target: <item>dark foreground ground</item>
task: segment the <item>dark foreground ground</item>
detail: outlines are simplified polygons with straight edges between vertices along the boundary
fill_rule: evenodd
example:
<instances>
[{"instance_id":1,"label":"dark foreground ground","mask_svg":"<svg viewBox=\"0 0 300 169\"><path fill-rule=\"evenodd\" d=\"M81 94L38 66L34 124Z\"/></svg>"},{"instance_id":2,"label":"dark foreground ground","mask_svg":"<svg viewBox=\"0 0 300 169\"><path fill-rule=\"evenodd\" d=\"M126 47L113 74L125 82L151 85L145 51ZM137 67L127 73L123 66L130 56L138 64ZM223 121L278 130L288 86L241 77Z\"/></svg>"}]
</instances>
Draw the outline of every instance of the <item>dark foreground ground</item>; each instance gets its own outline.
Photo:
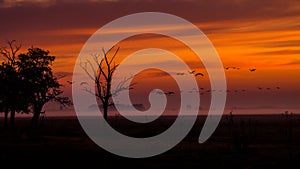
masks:
<instances>
[{"instance_id":1,"label":"dark foreground ground","mask_svg":"<svg viewBox=\"0 0 300 169\"><path fill-rule=\"evenodd\" d=\"M290 116L276 115L247 115L231 117L224 116L216 131L208 141L201 145L197 141L205 117L199 117L192 130L182 142L172 149L163 154L154 157L142 159L131 159L117 156L109 153L99 147L91 141L81 128L79 123L75 117L61 118L45 118L39 129L31 129L27 127L29 123L29 119L25 118L17 118L15 129L8 129L0 128L0 168L39 168L44 169L51 168L84 168L88 169L99 168L176 168L182 167L187 168L242 168L246 169L257 168L298 168L300 164L300 115L294 115ZM111 118L111 124L121 132L137 137L151 136L161 132L169 126L175 117L162 117L149 126L144 127L138 126L128 123L124 119L116 118ZM0 124L3 124L3 119L0 119Z\"/></svg>"}]
</instances>

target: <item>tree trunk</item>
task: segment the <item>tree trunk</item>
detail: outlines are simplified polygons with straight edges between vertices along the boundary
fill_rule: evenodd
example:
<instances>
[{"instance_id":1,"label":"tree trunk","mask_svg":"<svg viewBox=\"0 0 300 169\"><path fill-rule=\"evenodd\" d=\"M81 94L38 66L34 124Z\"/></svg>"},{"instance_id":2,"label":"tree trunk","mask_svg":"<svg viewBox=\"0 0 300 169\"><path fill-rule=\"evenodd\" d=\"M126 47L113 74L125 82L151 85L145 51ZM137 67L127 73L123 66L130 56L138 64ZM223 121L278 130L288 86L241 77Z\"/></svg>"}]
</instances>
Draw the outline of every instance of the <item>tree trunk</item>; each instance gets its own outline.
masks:
<instances>
[{"instance_id":1,"label":"tree trunk","mask_svg":"<svg viewBox=\"0 0 300 169\"><path fill-rule=\"evenodd\" d=\"M109 77L109 80L107 82L107 86L106 93L108 94L106 94L103 106L104 113L103 111L104 117L104 118L107 122L108 118L108 111L109 103L110 95L109 97L111 85L110 84L111 80ZM110 70L109 71L110 73Z\"/></svg>"},{"instance_id":2,"label":"tree trunk","mask_svg":"<svg viewBox=\"0 0 300 169\"><path fill-rule=\"evenodd\" d=\"M4 115L5 115L4 118L4 127L5 129L8 125L8 110L5 110Z\"/></svg>"},{"instance_id":3,"label":"tree trunk","mask_svg":"<svg viewBox=\"0 0 300 169\"><path fill-rule=\"evenodd\" d=\"M108 115L108 104L104 104L103 107L103 115L105 120L107 121Z\"/></svg>"},{"instance_id":4,"label":"tree trunk","mask_svg":"<svg viewBox=\"0 0 300 169\"><path fill-rule=\"evenodd\" d=\"M11 110L11 114L10 118L11 128L14 128L15 126L15 110Z\"/></svg>"},{"instance_id":5,"label":"tree trunk","mask_svg":"<svg viewBox=\"0 0 300 169\"><path fill-rule=\"evenodd\" d=\"M34 110L33 118L32 116L31 123L31 127L33 128L37 128L38 127L38 123L41 111L40 109L35 111Z\"/></svg>"}]
</instances>

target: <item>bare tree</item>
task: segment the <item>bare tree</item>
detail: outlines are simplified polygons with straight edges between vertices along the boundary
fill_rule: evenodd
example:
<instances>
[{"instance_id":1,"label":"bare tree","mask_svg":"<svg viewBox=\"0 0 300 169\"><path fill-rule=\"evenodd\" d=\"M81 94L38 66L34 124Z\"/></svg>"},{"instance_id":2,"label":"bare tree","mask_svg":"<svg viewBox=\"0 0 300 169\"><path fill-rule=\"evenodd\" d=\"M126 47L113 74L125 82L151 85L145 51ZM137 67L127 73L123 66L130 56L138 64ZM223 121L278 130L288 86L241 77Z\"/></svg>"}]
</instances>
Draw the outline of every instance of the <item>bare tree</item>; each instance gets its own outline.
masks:
<instances>
[{"instance_id":1,"label":"bare tree","mask_svg":"<svg viewBox=\"0 0 300 169\"><path fill-rule=\"evenodd\" d=\"M18 45L15 44L16 41L14 40L10 41L7 41L7 42L9 46L10 47L4 47L0 48L0 54L6 58L7 60L7 64L8 62L11 66L16 65L17 60L16 59L18 51L21 49L21 45L20 44Z\"/></svg>"},{"instance_id":2,"label":"bare tree","mask_svg":"<svg viewBox=\"0 0 300 169\"><path fill-rule=\"evenodd\" d=\"M118 52L120 48L119 47L113 51L114 47L114 46L107 51L106 52L103 48L102 51L102 55L96 54L92 54L93 58L93 60L96 64L97 66L96 70L93 66L92 62L89 60L83 63L81 61L80 65L81 67L90 78L95 82L96 88L96 93L93 93L91 89L87 88L85 88L86 91L94 95L101 101L103 110L103 115L105 120L107 120L108 116L108 107L114 105L111 98L116 95L120 92L124 90L132 89L133 83L129 86L124 85L133 77L126 77L119 83L114 91L111 91L111 84L114 73L116 70L119 64L116 63L115 59ZM92 71L93 72L88 72L88 67L90 67Z\"/></svg>"}]
</instances>

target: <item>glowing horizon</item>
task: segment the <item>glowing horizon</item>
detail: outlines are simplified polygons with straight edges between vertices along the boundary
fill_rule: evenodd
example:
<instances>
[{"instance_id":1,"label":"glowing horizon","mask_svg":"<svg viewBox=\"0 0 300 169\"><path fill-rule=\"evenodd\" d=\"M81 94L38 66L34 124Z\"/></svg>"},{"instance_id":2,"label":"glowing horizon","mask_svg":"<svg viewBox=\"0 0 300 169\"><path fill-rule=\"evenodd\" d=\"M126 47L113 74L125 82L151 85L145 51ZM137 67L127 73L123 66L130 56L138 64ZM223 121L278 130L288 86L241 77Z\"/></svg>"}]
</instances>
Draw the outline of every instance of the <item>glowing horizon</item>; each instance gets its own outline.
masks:
<instances>
[{"instance_id":1,"label":"glowing horizon","mask_svg":"<svg viewBox=\"0 0 300 169\"><path fill-rule=\"evenodd\" d=\"M205 33L215 47L223 63L227 79L228 90L234 91L228 95L230 104L244 105L246 107L247 103L259 107L275 104L280 106L297 107L299 100L300 90L298 89L300 72L300 26L299 22L300 18L300 4L296 1L291 1L283 4L276 0L269 4L269 10L261 9L259 1L252 2L249 7L242 2L231 1L223 2L218 7L220 16L215 16L207 9L214 9L214 5L200 1L178 2L178 6L173 2L168 2L174 6L175 11L170 11L154 7L154 3L141 1L135 2L128 0L124 3L120 1L114 2L104 1L94 2L90 1L85 3L81 2L73 3L67 2L63 3L46 1L40 1L30 8L31 3L23 1L19 4L4 2L0 4L2 20L6 20L10 23L0 27L1 37L1 46L6 46L5 39L15 39L24 46L21 52L25 52L29 46L39 47L47 50L56 57L53 67L55 72L62 72L71 75L75 61L83 45L90 36L102 26L118 17L132 13L153 10L175 14L188 20L193 23ZM172 49L183 56L191 65L195 60L191 59L191 54L183 47L160 36L143 36L132 41L128 40L126 44L120 44L120 54L123 58L130 52L140 48L137 44L150 47L154 46ZM138 3L148 5L150 9L146 8L137 10L116 12L110 15L105 15L107 11L115 9L112 3L122 6L126 2L128 7L134 6ZM190 36L184 25L179 25L172 27L165 25L160 25L149 27L145 25L144 29L156 29L168 31L182 31L187 32L186 36ZM41 12L40 16L30 11L24 15L24 21L13 22L8 20L14 20L20 16L18 9ZM134 29L129 26L107 32L107 37ZM66 91L70 96L70 87L66 81L71 79L70 75L61 81L66 87ZM80 9L82 13L71 12L67 13L62 9L66 7ZM201 64L197 69L205 74L200 81L209 81ZM157 82L163 78L158 74L152 78ZM234 90L246 90L247 96L243 92L235 94ZM177 12L177 8L186 7L184 12ZM91 17L90 11L94 11L95 18ZM175 71L187 73L187 69ZM161 6L166 6L167 2L162 2ZM54 15L49 15L49 11L53 11ZM262 104L254 99L258 97ZM255 68L254 73L248 70ZM108 7L104 11L103 4ZM99 45L99 51L103 48ZM225 67L230 67L227 71ZM257 89L262 87L264 90ZM44 10L42 12L38 7ZM103 9L99 11L95 9Z\"/></svg>"}]
</instances>

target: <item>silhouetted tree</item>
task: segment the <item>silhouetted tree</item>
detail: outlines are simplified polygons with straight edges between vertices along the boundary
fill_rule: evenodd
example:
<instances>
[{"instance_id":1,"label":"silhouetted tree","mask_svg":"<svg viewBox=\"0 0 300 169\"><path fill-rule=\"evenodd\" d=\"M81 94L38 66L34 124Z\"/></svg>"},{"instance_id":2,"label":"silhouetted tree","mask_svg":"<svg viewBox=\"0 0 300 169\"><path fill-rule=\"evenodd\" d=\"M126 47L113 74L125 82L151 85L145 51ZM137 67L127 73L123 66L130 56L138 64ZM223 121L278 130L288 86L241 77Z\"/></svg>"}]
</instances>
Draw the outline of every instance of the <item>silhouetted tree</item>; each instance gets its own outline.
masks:
<instances>
[{"instance_id":1,"label":"silhouetted tree","mask_svg":"<svg viewBox=\"0 0 300 169\"><path fill-rule=\"evenodd\" d=\"M55 60L55 56L50 56L48 51L43 50L39 48L35 48L31 47L33 48L29 48L27 54L20 54L18 57L19 61L18 62L19 72L21 77L23 81L27 84L26 89L29 93L28 96L33 115L31 122L32 127L38 127L38 121L44 105L50 101L58 102L63 105L70 105L71 103L68 97L59 96L64 92L59 88L62 86L58 81L57 77L54 76L52 70L52 64Z\"/></svg>"},{"instance_id":2,"label":"silhouetted tree","mask_svg":"<svg viewBox=\"0 0 300 169\"><path fill-rule=\"evenodd\" d=\"M111 84L113 75L119 64L116 64L115 59L119 49L113 50L115 48L113 47L106 52L103 48L102 51L103 55L101 55L93 54L94 61L97 65L97 69L94 69L90 60L88 60L85 62L80 64L81 67L91 79L95 82L96 86L96 93L92 93L91 90L86 88L86 91L94 95L101 101L103 110L103 115L105 120L107 120L108 114L108 110L109 106L113 105L111 98L114 95L116 95L123 90L132 89L132 85L134 85L135 84L131 84L131 86L125 86L126 82L127 82L133 77L124 78L124 80L119 83L117 87L114 91L111 91ZM92 68L93 72L89 72L87 68L88 65Z\"/></svg>"},{"instance_id":3,"label":"silhouetted tree","mask_svg":"<svg viewBox=\"0 0 300 169\"><path fill-rule=\"evenodd\" d=\"M9 100L7 92L8 91L7 89L8 85L9 87L7 78L8 76L8 70L6 66L7 66L3 61L2 64L0 66L0 112L4 112L4 127L7 127L8 125L8 115L9 111L8 104Z\"/></svg>"},{"instance_id":4,"label":"silhouetted tree","mask_svg":"<svg viewBox=\"0 0 300 169\"><path fill-rule=\"evenodd\" d=\"M6 101L5 86L6 86L4 71L3 64L5 63L1 63L0 70L0 112L4 112L4 127L7 127L8 121L8 112L9 114L8 110L5 105L6 105Z\"/></svg>"},{"instance_id":5,"label":"silhouetted tree","mask_svg":"<svg viewBox=\"0 0 300 169\"><path fill-rule=\"evenodd\" d=\"M11 116L10 117L11 127L14 127L15 121L15 113L18 112L28 112L27 100L26 93L25 95L26 90L23 89L24 85L19 75L17 65L17 53L21 47L21 45L14 45L15 41L8 41L9 46L10 47L6 48L5 47L0 49L0 54L6 59L1 63L0 68L0 83L1 81L0 88L0 110L4 111L5 114L4 123L5 128L8 124L8 113L10 112Z\"/></svg>"},{"instance_id":6,"label":"silhouetted tree","mask_svg":"<svg viewBox=\"0 0 300 169\"><path fill-rule=\"evenodd\" d=\"M0 107L4 110L5 115L4 122L4 126L6 127L8 123L7 124L8 113L10 112L11 116L10 117L10 121L11 127L14 127L15 121L15 113L18 112L28 112L27 102L26 95L26 90L23 90L23 86L24 86L22 81L19 77L18 73L12 66L5 63L1 63L3 64L0 67L0 75L1 83L0 87L1 93L1 103Z\"/></svg>"},{"instance_id":7,"label":"silhouetted tree","mask_svg":"<svg viewBox=\"0 0 300 169\"><path fill-rule=\"evenodd\" d=\"M13 40L11 41L6 42L8 43L9 47L4 47L0 48L0 54L6 59L6 63L12 66L16 66L17 58L17 54L20 49L21 49L21 45L16 45L15 42L17 41Z\"/></svg>"}]
</instances>

